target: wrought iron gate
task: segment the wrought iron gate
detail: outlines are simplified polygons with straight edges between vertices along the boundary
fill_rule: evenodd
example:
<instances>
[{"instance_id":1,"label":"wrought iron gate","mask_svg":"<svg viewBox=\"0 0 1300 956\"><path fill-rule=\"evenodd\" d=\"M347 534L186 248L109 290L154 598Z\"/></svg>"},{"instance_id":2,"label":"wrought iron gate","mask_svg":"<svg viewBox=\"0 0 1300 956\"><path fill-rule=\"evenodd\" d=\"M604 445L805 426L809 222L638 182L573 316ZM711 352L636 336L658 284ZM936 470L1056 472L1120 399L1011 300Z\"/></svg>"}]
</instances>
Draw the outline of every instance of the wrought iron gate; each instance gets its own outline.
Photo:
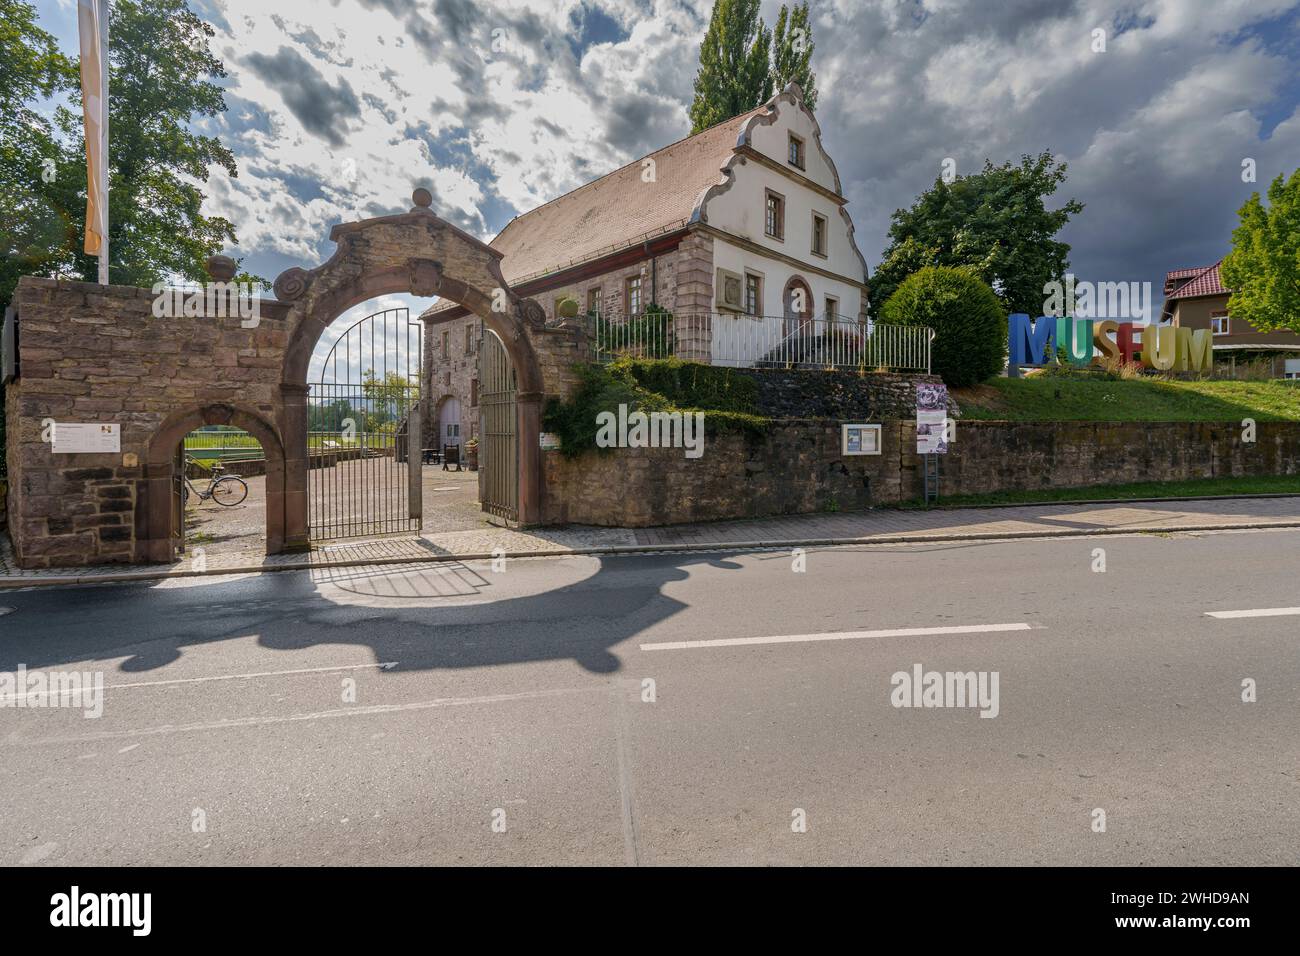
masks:
<instances>
[{"instance_id":1,"label":"wrought iron gate","mask_svg":"<svg viewBox=\"0 0 1300 956\"><path fill-rule=\"evenodd\" d=\"M408 308L384 310L361 318L338 337L322 363L318 381L310 385L308 402L309 512L310 538L320 540L418 531L422 528L420 387L422 324L410 319Z\"/></svg>"},{"instance_id":2,"label":"wrought iron gate","mask_svg":"<svg viewBox=\"0 0 1300 956\"><path fill-rule=\"evenodd\" d=\"M492 330L484 330L479 354L480 406L481 417L479 466L481 471L480 488L482 509L491 515L513 522L518 519L518 449L517 445L516 374L504 345Z\"/></svg>"}]
</instances>

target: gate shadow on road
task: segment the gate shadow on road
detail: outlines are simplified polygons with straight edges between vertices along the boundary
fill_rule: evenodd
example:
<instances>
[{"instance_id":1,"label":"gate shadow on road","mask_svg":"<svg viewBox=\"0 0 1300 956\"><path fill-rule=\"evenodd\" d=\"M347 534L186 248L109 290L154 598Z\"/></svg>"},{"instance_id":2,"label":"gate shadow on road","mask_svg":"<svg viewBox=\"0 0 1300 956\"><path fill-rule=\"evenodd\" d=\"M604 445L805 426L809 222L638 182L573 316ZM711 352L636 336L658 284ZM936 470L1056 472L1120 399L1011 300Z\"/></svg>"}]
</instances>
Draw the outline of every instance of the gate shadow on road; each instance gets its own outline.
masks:
<instances>
[{"instance_id":1,"label":"gate shadow on road","mask_svg":"<svg viewBox=\"0 0 1300 956\"><path fill-rule=\"evenodd\" d=\"M225 580L188 579L183 586L126 585L35 591L11 596L20 611L7 622L39 621L40 627L11 627L0 641L0 670L52 668L120 659L117 670L130 673L157 672L182 659L185 650L255 637L261 647L288 653L326 645L366 647L376 662L396 662L387 672L470 668L570 659L592 673L613 674L623 666L615 652L623 643L686 609L687 605L663 593L666 585L686 580L695 566L739 571L740 565L719 554L512 560L512 571L499 575L462 563L399 565L311 572L288 572ZM435 584L421 587L410 575L431 575L439 567ZM353 600L362 581L370 581L363 601ZM390 582L381 589L374 584L387 576Z\"/></svg>"}]
</instances>

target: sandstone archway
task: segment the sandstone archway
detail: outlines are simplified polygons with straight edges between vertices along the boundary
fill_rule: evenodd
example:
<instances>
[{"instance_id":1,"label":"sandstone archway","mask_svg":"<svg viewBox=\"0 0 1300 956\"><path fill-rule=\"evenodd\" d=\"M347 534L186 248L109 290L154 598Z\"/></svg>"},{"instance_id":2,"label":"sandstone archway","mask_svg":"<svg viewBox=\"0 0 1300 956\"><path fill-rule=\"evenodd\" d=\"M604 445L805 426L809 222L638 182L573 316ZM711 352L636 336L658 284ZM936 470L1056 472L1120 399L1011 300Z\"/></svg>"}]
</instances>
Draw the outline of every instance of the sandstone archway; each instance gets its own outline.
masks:
<instances>
[{"instance_id":1,"label":"sandstone archway","mask_svg":"<svg viewBox=\"0 0 1300 956\"><path fill-rule=\"evenodd\" d=\"M174 513L178 498L175 482L175 459L178 446L190 432L204 425L234 425L246 430L261 443L266 459L265 497L267 553L283 551L285 520L285 460L284 445L276 428L256 411L234 405L217 403L170 414L159 426L149 442L144 463L145 478L142 484L142 500L137 503L137 519L145 526L137 532L137 561L167 562L174 560L180 529Z\"/></svg>"},{"instance_id":2,"label":"sandstone archway","mask_svg":"<svg viewBox=\"0 0 1300 956\"><path fill-rule=\"evenodd\" d=\"M284 549L305 551L309 546L307 371L315 346L332 322L350 307L382 294L405 293L424 298L438 296L457 302L476 314L501 338L519 375L517 404L519 523L530 524L540 521L540 463L538 445L543 387L542 372L527 333L545 324L544 310L536 302L518 297L508 287L499 268L502 254L435 215L429 208L432 196L425 189L417 189L409 213L335 225L329 236L338 246L330 260L314 270L291 268L275 279L275 295L288 309L286 316L289 334L282 372L278 427L286 442Z\"/></svg>"}]
</instances>

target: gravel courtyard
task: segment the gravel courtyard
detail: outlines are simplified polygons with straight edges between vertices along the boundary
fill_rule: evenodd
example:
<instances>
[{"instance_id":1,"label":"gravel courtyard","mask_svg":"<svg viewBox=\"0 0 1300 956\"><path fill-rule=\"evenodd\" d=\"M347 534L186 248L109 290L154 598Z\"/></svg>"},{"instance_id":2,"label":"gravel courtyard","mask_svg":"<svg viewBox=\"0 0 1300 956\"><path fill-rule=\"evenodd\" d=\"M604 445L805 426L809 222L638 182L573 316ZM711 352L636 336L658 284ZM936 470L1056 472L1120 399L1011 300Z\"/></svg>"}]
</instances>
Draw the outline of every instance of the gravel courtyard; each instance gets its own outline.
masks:
<instances>
[{"instance_id":1,"label":"gravel courtyard","mask_svg":"<svg viewBox=\"0 0 1300 956\"><path fill-rule=\"evenodd\" d=\"M203 547L208 554L249 551L261 553L264 549L265 515L265 476L245 478L250 491L244 502L233 507L223 507L210 500L201 502L193 495L186 510L186 548ZM441 465L424 465L423 470L423 532L430 533L476 530L488 526L478 501L478 474L470 471L443 471ZM206 489L206 480L194 480L194 486Z\"/></svg>"}]
</instances>

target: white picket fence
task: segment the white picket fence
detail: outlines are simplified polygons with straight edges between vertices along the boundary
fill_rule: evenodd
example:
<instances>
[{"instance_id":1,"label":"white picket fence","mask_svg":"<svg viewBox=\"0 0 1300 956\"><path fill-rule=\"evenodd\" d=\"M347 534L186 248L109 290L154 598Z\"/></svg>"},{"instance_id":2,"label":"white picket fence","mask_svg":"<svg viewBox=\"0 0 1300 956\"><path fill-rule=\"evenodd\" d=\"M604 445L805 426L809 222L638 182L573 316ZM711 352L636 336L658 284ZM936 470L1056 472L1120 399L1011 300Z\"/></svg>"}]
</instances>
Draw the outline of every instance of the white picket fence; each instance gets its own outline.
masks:
<instances>
[{"instance_id":1,"label":"white picket fence","mask_svg":"<svg viewBox=\"0 0 1300 956\"><path fill-rule=\"evenodd\" d=\"M589 315L587 321L597 361L611 361L622 355L650 358L678 357L719 366L833 369L930 371L933 329L863 322L843 317L818 317L799 321L776 316L755 316L720 313L678 315L651 313L636 316Z\"/></svg>"}]
</instances>

